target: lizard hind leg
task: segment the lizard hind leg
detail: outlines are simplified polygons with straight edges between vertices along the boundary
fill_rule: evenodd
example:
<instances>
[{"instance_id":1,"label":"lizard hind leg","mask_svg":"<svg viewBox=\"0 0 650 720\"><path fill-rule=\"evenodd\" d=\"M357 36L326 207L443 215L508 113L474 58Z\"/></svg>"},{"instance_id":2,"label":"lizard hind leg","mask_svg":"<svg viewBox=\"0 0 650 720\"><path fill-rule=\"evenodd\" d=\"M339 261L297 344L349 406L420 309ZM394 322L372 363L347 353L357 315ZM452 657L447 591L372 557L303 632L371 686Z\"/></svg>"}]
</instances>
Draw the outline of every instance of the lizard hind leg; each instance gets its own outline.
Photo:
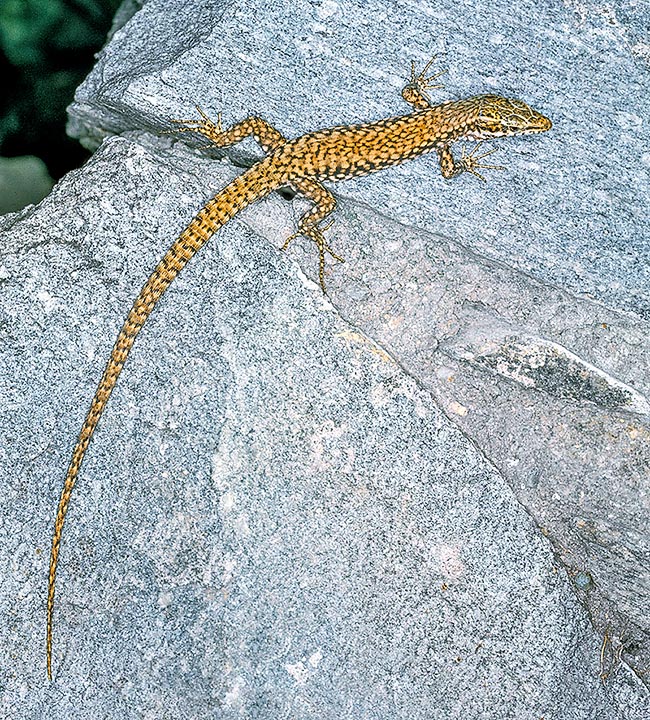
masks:
<instances>
[{"instance_id":1,"label":"lizard hind leg","mask_svg":"<svg viewBox=\"0 0 650 720\"><path fill-rule=\"evenodd\" d=\"M286 139L282 134L263 119L255 116L251 116L236 123L228 129L223 129L220 112L217 116L217 120L215 123L197 104L196 109L201 119L175 120L170 120L176 127L168 132L193 132L202 135L208 139L212 145L222 148L239 142L252 135L265 153L272 152L285 144Z\"/></svg>"},{"instance_id":2,"label":"lizard hind leg","mask_svg":"<svg viewBox=\"0 0 650 720\"><path fill-rule=\"evenodd\" d=\"M344 259L330 248L325 239L323 232L333 225L333 220L323 226L319 226L334 210L336 206L336 201L332 194L320 183L314 180L306 178L301 178L290 181L292 188L312 201L316 204L299 219L297 231L286 239L281 249L286 250L293 239L302 235L314 241L319 251L319 280L322 290L326 294L325 278L325 257L326 253L339 262L344 262Z\"/></svg>"}]
</instances>

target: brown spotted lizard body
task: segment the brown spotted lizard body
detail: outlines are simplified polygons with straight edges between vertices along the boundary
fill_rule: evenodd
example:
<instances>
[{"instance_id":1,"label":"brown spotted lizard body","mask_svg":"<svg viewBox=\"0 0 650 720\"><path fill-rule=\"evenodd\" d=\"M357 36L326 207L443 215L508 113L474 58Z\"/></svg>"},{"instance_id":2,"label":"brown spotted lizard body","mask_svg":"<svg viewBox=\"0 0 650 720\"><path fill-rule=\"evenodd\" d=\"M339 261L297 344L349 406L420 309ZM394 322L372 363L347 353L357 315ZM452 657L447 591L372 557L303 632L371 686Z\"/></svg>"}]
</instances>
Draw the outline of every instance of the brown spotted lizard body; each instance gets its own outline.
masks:
<instances>
[{"instance_id":1,"label":"brown spotted lizard body","mask_svg":"<svg viewBox=\"0 0 650 720\"><path fill-rule=\"evenodd\" d=\"M319 253L319 278L324 291L325 253L341 260L328 246L323 235L323 222L335 208L335 199L320 181L337 181L368 174L436 150L443 177L450 178L467 171L484 180L478 168L503 169L498 166L481 164L481 160L494 151L476 155L480 142L491 138L543 132L551 128L551 121L522 102L493 95L482 95L432 106L426 91L434 86L426 75L430 62L420 74L413 73L401 96L414 108L410 114L365 124L336 127L309 133L290 141L261 118L250 117L223 131L220 120L215 124L199 109L202 118L197 121L180 121L179 130L201 133L218 147L225 147L252 135L266 153L266 157L235 179L205 204L163 257L138 295L117 338L78 438L64 483L54 527L50 561L47 612L47 673L52 678L52 629L56 574L62 531L73 488L89 443L138 333L171 282L214 233L240 211L282 186L289 186L314 202L314 206L298 222L298 232L284 243L285 249L293 237L304 235L316 243ZM478 140L479 145L471 152L455 160L450 146L459 139Z\"/></svg>"}]
</instances>

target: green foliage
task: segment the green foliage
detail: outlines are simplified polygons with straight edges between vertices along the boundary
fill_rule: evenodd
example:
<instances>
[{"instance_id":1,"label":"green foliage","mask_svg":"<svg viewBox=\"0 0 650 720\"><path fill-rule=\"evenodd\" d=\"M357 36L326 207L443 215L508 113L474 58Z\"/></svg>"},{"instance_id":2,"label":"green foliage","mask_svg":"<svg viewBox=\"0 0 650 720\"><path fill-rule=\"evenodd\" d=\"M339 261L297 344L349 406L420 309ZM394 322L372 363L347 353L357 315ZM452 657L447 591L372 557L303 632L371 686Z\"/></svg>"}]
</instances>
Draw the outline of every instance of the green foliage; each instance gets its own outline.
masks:
<instances>
[{"instance_id":1,"label":"green foliage","mask_svg":"<svg viewBox=\"0 0 650 720\"><path fill-rule=\"evenodd\" d=\"M64 52L75 49L96 47L101 43L104 33L98 26L106 15L105 10L116 9L118 2L106 2L103 8L96 2L67 2L63 0L4 0L0 5L0 44L5 54L12 64L19 66L35 65L46 62L51 53Z\"/></svg>"},{"instance_id":2,"label":"green foliage","mask_svg":"<svg viewBox=\"0 0 650 720\"><path fill-rule=\"evenodd\" d=\"M0 154L37 154L45 160L54 176L68 168L54 168L47 155L54 159L59 144L58 152L79 157L79 151L63 134L66 117L65 109L73 97L75 89L90 69L94 61L93 57L103 44L114 13L120 4L120 0L0 0L0 74L3 78L3 92L0 97Z\"/></svg>"}]
</instances>

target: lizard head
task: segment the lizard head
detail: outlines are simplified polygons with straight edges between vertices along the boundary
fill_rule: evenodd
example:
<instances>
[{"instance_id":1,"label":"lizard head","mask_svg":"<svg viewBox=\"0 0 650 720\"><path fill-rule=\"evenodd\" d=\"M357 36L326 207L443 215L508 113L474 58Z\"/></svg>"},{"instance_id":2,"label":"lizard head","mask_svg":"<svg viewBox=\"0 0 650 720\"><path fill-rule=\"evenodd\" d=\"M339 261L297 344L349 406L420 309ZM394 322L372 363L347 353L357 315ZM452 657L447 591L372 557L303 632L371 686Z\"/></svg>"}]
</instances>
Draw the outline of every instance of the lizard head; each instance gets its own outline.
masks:
<instances>
[{"instance_id":1,"label":"lizard head","mask_svg":"<svg viewBox=\"0 0 650 720\"><path fill-rule=\"evenodd\" d=\"M496 95L485 95L475 98L478 102L475 112L473 137L478 140L504 136L538 133L546 131L553 127L550 119L539 113L520 100L504 98Z\"/></svg>"}]
</instances>

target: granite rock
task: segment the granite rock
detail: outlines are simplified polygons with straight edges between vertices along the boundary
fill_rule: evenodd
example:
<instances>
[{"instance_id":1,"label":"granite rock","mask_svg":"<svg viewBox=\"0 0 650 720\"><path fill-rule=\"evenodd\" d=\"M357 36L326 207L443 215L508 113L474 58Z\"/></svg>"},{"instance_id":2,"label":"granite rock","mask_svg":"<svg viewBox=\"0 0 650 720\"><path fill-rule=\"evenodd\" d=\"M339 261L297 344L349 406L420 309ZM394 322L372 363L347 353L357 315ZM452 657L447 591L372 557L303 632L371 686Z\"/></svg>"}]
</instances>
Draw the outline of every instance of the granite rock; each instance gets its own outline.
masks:
<instances>
[{"instance_id":1,"label":"granite rock","mask_svg":"<svg viewBox=\"0 0 650 720\"><path fill-rule=\"evenodd\" d=\"M645 718L647 709L648 623L648 284L647 185L642 92L636 92L634 65L645 62L635 15L612 20L587 3L580 10L496 4L476 15L463 3L300 2L276 9L261 3L151 2L124 4L108 45L71 108L71 133L99 149L87 166L68 175L40 205L0 221L0 353L0 465L7 480L2 486L0 710L9 717L205 718ZM554 131L542 137L504 140L501 155L508 169L483 184L468 176L446 183L427 158L335 187L339 205L329 240L348 262L328 268L329 297L321 296L312 249L297 240L286 254L277 251L308 204L276 193L220 230L174 284L139 337L88 454L65 527L57 596L54 683L46 683L44 666L44 605L50 532L70 449L119 326L144 279L199 206L261 152L248 142L216 161L163 134L172 118L191 116L196 101L228 123L257 112L287 134L405 112L398 95L411 59L424 62L437 48L450 71L442 98L494 90L521 97L554 118ZM601 110L607 94L618 102L608 118Z\"/></svg>"}]
</instances>

